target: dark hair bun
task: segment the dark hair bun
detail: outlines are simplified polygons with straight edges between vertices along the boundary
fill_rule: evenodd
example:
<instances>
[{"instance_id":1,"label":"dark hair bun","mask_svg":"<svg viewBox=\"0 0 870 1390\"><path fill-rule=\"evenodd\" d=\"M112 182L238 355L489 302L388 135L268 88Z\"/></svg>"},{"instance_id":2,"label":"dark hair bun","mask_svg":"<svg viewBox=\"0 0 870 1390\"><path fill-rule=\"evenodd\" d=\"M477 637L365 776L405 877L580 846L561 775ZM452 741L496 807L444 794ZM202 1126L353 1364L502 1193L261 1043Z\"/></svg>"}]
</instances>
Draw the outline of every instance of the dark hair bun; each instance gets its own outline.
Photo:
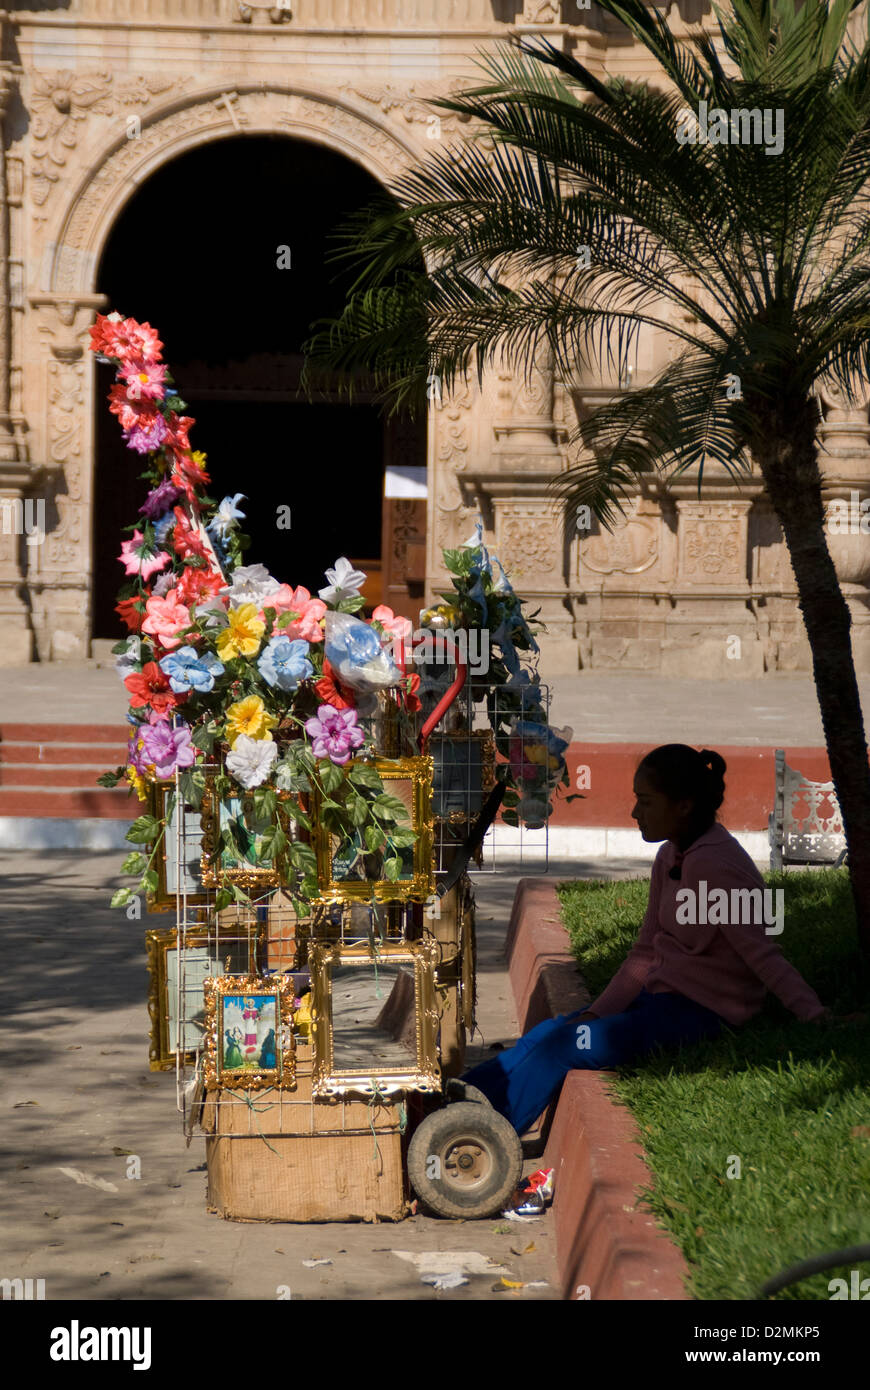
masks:
<instances>
[{"instance_id":1,"label":"dark hair bun","mask_svg":"<svg viewBox=\"0 0 870 1390\"><path fill-rule=\"evenodd\" d=\"M726 762L716 751L707 749L697 750L683 744L671 744L658 747L644 757L640 766L665 796L674 801L689 799L693 801L700 821L709 823L715 820L715 814L724 800Z\"/></svg>"}]
</instances>

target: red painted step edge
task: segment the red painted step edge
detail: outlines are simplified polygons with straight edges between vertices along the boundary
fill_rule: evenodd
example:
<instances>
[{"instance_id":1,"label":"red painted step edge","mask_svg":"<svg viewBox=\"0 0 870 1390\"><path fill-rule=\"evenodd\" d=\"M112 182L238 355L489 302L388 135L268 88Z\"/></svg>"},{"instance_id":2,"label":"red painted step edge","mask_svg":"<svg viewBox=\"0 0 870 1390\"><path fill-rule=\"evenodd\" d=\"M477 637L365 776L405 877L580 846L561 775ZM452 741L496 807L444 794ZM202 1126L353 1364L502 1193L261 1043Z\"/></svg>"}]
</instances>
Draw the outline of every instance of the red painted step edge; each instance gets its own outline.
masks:
<instances>
[{"instance_id":1,"label":"red painted step edge","mask_svg":"<svg viewBox=\"0 0 870 1390\"><path fill-rule=\"evenodd\" d=\"M588 1296L593 1300L688 1300L683 1282L689 1271L681 1252L656 1225L652 1216L637 1209L637 1189L651 1186L652 1176L643 1159L643 1148L630 1112L613 1099L602 1072L571 1071L562 1086L542 1166L555 1168L554 1211L558 1270L564 1299ZM546 1017L583 1008L590 998L577 969L564 926L555 884L543 879L524 879L518 884L506 945L510 977L523 1034Z\"/></svg>"}]
</instances>

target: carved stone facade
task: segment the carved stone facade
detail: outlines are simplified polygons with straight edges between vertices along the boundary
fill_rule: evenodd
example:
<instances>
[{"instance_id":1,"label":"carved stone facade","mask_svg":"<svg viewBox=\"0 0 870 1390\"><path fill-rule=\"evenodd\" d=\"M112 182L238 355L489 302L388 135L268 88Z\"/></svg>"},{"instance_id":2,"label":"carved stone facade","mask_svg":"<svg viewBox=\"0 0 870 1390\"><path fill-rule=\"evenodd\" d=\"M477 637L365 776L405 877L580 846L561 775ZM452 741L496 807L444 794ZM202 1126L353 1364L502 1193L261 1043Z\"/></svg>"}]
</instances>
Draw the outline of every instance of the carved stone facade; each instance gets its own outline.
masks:
<instances>
[{"instance_id":1,"label":"carved stone facade","mask_svg":"<svg viewBox=\"0 0 870 1390\"><path fill-rule=\"evenodd\" d=\"M515 33L543 33L602 73L615 26L575 0L196 0L70 0L3 13L0 85L0 446L0 665L85 658L90 654L93 556L95 368L86 344L95 310L108 307L95 282L99 257L128 198L152 173L185 152L232 135L281 135L321 144L362 166L385 187L440 143L460 140L466 130L457 116L431 108L427 101L475 81L477 50ZM550 485L573 461L566 443L581 410L614 390L612 381L561 382L543 354L523 379L495 370L433 403L428 428L428 498L425 603L443 586L440 551L469 539L478 516L517 590L539 607L549 633L541 643L546 674L607 667L732 678L771 669L810 669L787 553L759 483L707 477L701 499L692 480L642 489L613 530L580 529L566 541ZM829 393L824 395L827 500L870 495L868 404L852 409ZM830 542L854 614L857 662L870 669L870 571L863 534ZM410 566L416 503L396 502L393 536L395 566ZM44 501L45 539L21 534L3 522L36 498ZM643 339L638 360L641 377L667 361L667 343ZM702 0L673 3L669 20L679 33L709 8ZM635 77L648 71L642 51L620 42L616 52Z\"/></svg>"}]
</instances>

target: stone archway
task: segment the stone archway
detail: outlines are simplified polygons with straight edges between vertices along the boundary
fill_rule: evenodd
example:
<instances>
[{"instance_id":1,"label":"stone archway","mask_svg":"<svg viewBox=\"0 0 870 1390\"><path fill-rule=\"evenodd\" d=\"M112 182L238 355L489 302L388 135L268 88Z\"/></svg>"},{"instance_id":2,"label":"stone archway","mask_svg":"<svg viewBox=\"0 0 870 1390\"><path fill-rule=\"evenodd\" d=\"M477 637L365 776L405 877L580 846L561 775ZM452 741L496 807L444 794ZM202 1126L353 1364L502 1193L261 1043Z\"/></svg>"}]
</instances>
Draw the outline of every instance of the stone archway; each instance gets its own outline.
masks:
<instances>
[{"instance_id":1,"label":"stone archway","mask_svg":"<svg viewBox=\"0 0 870 1390\"><path fill-rule=\"evenodd\" d=\"M128 137L129 123L121 137L95 155L67 204L46 226L39 259L41 284L27 297L33 310L25 356L40 361L42 452L54 474L54 489L48 512L54 512L54 524L32 560L26 577L40 660L81 658L89 652L92 553L94 369L87 347L94 310L105 307L102 296L94 292L97 262L121 208L139 183L175 156L232 134L284 134L329 147L363 166L385 186L422 152L416 141L387 127L385 122L345 97L331 98L298 86L292 89L251 83L230 89L211 88L162 105Z\"/></svg>"}]
</instances>

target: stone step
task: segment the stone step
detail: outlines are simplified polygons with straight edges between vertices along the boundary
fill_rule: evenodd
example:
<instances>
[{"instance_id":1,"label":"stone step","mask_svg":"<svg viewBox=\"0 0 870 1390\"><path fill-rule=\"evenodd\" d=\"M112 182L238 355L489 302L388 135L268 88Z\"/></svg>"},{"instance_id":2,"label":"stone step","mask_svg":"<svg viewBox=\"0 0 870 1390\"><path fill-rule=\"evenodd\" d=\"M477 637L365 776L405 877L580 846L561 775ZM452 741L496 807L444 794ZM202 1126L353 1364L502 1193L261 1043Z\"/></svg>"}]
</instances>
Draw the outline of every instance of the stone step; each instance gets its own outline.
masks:
<instances>
[{"instance_id":1,"label":"stone step","mask_svg":"<svg viewBox=\"0 0 870 1390\"><path fill-rule=\"evenodd\" d=\"M139 815L144 804L134 796L130 797L121 789L96 788L92 789L53 790L0 789L0 817L59 818L79 819L106 818L132 821Z\"/></svg>"}]
</instances>

